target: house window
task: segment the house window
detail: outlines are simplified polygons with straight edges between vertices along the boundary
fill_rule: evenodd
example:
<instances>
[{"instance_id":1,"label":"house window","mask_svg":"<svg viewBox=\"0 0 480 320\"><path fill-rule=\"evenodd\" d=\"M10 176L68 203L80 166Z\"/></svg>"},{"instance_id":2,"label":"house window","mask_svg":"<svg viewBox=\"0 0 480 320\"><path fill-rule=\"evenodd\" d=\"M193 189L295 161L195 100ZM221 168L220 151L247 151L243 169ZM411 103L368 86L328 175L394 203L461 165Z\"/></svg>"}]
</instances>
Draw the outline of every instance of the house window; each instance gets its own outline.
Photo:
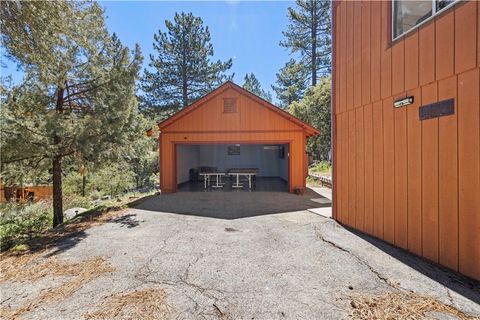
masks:
<instances>
[{"instance_id":1,"label":"house window","mask_svg":"<svg viewBox=\"0 0 480 320\"><path fill-rule=\"evenodd\" d=\"M237 112L236 105L236 99L234 98L225 98L224 101L224 105L223 112L226 113L233 113Z\"/></svg>"},{"instance_id":2,"label":"house window","mask_svg":"<svg viewBox=\"0 0 480 320\"><path fill-rule=\"evenodd\" d=\"M400 37L427 21L452 5L459 0L421 0L417 1L405 0L392 0L393 18L393 30L392 35L394 40Z\"/></svg>"}]
</instances>

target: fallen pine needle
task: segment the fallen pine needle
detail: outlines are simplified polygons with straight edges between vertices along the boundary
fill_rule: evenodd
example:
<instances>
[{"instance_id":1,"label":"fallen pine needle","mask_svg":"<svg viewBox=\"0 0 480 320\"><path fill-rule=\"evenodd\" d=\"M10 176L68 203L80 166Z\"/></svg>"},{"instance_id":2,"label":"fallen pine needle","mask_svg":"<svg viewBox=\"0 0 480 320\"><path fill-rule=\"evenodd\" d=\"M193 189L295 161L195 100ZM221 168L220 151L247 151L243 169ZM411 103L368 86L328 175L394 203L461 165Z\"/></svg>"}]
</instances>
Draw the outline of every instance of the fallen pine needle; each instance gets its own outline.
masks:
<instances>
[{"instance_id":1,"label":"fallen pine needle","mask_svg":"<svg viewBox=\"0 0 480 320\"><path fill-rule=\"evenodd\" d=\"M96 320L99 319L140 319L149 320L166 319L170 312L170 308L166 302L166 292L162 289L151 288L127 293L115 294L109 297L102 302L96 311L83 315L88 319Z\"/></svg>"},{"instance_id":2,"label":"fallen pine needle","mask_svg":"<svg viewBox=\"0 0 480 320\"><path fill-rule=\"evenodd\" d=\"M479 319L471 317L454 307L440 302L437 298L423 296L413 292L399 290L397 291L390 291L380 295L357 295L351 296L351 305L353 309L350 315L351 319L361 320L365 319L374 320L403 320L430 319L429 313L434 312L452 315L460 319Z\"/></svg>"},{"instance_id":3,"label":"fallen pine needle","mask_svg":"<svg viewBox=\"0 0 480 320\"><path fill-rule=\"evenodd\" d=\"M23 268L16 268L12 269L6 268L7 272L6 275L2 274L1 279L4 281L34 281L46 276L65 276L72 277L58 286L49 288L45 290L31 302L18 308L4 307L0 309L0 314L1 318L10 319L15 319L19 318L24 314L44 305L52 303L57 303L69 297L84 285L89 282L108 272L112 272L116 269L103 257L95 257L79 262L70 262L51 257L37 261L33 261L34 256L30 256L20 258L14 262L19 263L23 261L29 263ZM16 269L18 274L12 272Z\"/></svg>"}]
</instances>

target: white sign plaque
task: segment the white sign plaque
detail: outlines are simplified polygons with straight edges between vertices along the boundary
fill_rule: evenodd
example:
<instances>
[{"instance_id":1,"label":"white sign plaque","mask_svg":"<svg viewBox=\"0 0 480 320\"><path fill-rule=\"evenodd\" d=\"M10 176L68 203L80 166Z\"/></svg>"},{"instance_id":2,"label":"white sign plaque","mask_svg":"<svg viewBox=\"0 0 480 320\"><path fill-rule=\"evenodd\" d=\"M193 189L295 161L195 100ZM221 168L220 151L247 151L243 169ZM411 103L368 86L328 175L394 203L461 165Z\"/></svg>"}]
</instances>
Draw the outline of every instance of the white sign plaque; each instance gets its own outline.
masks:
<instances>
[{"instance_id":1,"label":"white sign plaque","mask_svg":"<svg viewBox=\"0 0 480 320\"><path fill-rule=\"evenodd\" d=\"M394 107L397 108L406 106L412 104L414 101L414 97L412 96L399 100L395 101L394 103Z\"/></svg>"}]
</instances>

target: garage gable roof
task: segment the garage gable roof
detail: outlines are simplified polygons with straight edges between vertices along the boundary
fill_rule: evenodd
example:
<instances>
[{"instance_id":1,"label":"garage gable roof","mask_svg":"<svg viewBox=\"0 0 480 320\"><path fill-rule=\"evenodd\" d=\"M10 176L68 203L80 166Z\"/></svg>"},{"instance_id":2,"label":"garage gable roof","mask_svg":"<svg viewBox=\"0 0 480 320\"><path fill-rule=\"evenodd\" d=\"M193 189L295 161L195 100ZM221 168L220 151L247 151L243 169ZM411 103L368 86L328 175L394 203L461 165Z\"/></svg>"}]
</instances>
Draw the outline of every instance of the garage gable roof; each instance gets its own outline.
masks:
<instances>
[{"instance_id":1,"label":"garage gable roof","mask_svg":"<svg viewBox=\"0 0 480 320\"><path fill-rule=\"evenodd\" d=\"M307 137L313 136L319 134L319 130L311 126L271 103L263 99L243 88L230 81L227 81L209 93L170 117L158 124L159 131L162 131L170 125L203 105L208 101L220 94L226 90L230 89L234 90L240 94L245 95L259 104L278 114L280 116L294 123L304 129Z\"/></svg>"}]
</instances>

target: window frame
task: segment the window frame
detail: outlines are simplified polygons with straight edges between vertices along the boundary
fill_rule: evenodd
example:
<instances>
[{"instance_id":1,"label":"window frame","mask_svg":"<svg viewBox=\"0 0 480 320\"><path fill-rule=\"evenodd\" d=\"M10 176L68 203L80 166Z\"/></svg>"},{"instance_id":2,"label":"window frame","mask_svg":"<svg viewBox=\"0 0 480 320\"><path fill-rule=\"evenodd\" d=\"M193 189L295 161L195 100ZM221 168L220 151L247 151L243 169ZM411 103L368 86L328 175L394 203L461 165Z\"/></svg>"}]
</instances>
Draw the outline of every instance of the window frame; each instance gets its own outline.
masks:
<instances>
[{"instance_id":1,"label":"window frame","mask_svg":"<svg viewBox=\"0 0 480 320\"><path fill-rule=\"evenodd\" d=\"M391 0L391 28L392 42L394 42L399 39L405 36L421 26L429 22L433 19L438 15L449 9L461 1L462 0L455 0L451 3L449 4L445 7L439 10L436 10L436 6L437 0L430 0L432 4L432 15L418 24L407 30L395 37L394 33L395 29L395 2L397 2L400 0Z\"/></svg>"}]
</instances>

